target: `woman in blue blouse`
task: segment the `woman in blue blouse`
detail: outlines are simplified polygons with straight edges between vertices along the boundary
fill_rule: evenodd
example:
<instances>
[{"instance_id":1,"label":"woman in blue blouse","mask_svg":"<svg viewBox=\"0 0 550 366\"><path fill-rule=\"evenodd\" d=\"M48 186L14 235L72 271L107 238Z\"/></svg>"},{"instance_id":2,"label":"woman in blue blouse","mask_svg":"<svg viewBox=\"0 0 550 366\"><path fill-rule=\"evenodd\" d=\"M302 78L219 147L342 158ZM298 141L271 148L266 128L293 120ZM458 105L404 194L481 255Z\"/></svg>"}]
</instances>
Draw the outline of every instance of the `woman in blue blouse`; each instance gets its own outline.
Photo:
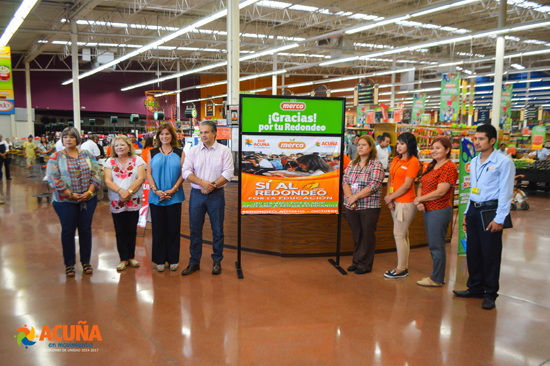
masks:
<instances>
[{"instance_id":1,"label":"woman in blue blouse","mask_svg":"<svg viewBox=\"0 0 550 366\"><path fill-rule=\"evenodd\" d=\"M62 230L61 238L67 277L75 277L75 234L77 227L79 232L80 258L85 274L92 274L93 270L90 262L92 243L92 221L94 212L97 205L97 198L95 192L101 187L99 166L93 154L86 150L81 150L76 147L82 142L78 130L73 127L69 127L63 130L61 139L64 145L64 149L51 155L47 165L47 177L49 185L54 189L53 196L53 206L60 219Z\"/></svg>"},{"instance_id":2,"label":"woman in blue blouse","mask_svg":"<svg viewBox=\"0 0 550 366\"><path fill-rule=\"evenodd\" d=\"M182 167L185 157L183 150L177 148L177 136L171 124L167 123L159 127L156 136L155 148L148 151L147 178L153 194L149 194L149 207L151 211L153 244L152 245L152 261L157 264L157 271L162 272L166 269L164 264L168 263L171 271L176 271L178 267L180 250L180 236L182 203L185 198L184 192L182 187L183 179L181 175Z\"/></svg>"}]
</instances>

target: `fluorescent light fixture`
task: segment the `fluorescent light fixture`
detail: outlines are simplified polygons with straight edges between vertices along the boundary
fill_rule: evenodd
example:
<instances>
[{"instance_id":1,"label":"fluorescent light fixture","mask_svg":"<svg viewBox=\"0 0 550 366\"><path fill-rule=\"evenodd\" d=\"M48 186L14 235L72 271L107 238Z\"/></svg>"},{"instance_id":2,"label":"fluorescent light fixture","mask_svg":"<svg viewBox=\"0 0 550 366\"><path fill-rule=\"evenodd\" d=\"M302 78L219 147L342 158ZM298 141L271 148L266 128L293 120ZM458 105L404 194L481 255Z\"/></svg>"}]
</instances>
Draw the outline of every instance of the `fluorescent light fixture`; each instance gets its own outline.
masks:
<instances>
[{"instance_id":1,"label":"fluorescent light fixture","mask_svg":"<svg viewBox=\"0 0 550 366\"><path fill-rule=\"evenodd\" d=\"M284 87L291 88L305 86L313 85L313 82L303 82L301 83L291 84Z\"/></svg>"},{"instance_id":2,"label":"fluorescent light fixture","mask_svg":"<svg viewBox=\"0 0 550 366\"><path fill-rule=\"evenodd\" d=\"M38 1L39 0L23 0L23 1L15 13L13 17L5 29L0 39L0 47L6 46L9 42L12 37L18 29L25 19L26 17Z\"/></svg>"},{"instance_id":3,"label":"fluorescent light fixture","mask_svg":"<svg viewBox=\"0 0 550 366\"><path fill-rule=\"evenodd\" d=\"M172 33L138 49L116 59L108 63L89 71L79 75L77 79L81 79L113 66L123 61L138 55L149 50L157 47L181 35L192 31L197 28L227 15L227 9L223 10L204 18L198 21L193 24L180 29L177 31ZM246 0L239 4L239 9L254 3L259 0ZM61 84L66 85L72 83L73 79L71 79ZM145 86L148 85L154 81L146 82ZM130 89L123 88L122 91ZM218 67L219 66L215 66L211 68ZM175 78L176 76L170 78Z\"/></svg>"},{"instance_id":4,"label":"fluorescent light fixture","mask_svg":"<svg viewBox=\"0 0 550 366\"><path fill-rule=\"evenodd\" d=\"M519 31L529 29L541 27L550 26L550 21L545 22L535 24L531 24L523 26L514 27L515 32L516 31Z\"/></svg>"},{"instance_id":5,"label":"fluorescent light fixture","mask_svg":"<svg viewBox=\"0 0 550 366\"><path fill-rule=\"evenodd\" d=\"M147 81L137 84L126 87L121 89L121 91L125 91L140 87L146 86L155 83L159 83L171 79L208 70L227 65L227 61L223 61L218 63L208 65L194 69L163 77L152 80Z\"/></svg>"},{"instance_id":6,"label":"fluorescent light fixture","mask_svg":"<svg viewBox=\"0 0 550 366\"><path fill-rule=\"evenodd\" d=\"M354 61L359 59L359 56L352 56L354 57L350 57L338 59L333 60L320 63L319 66L326 66L334 64L347 62L350 61Z\"/></svg>"},{"instance_id":7,"label":"fluorescent light fixture","mask_svg":"<svg viewBox=\"0 0 550 366\"><path fill-rule=\"evenodd\" d=\"M516 69L521 70L525 69L526 67L522 65L518 64L511 64L510 66Z\"/></svg>"},{"instance_id":8,"label":"fluorescent light fixture","mask_svg":"<svg viewBox=\"0 0 550 366\"><path fill-rule=\"evenodd\" d=\"M543 90L547 90L550 91L550 86L545 86L547 87L541 87L529 88L529 91Z\"/></svg>"},{"instance_id":9,"label":"fluorescent light fixture","mask_svg":"<svg viewBox=\"0 0 550 366\"><path fill-rule=\"evenodd\" d=\"M379 76L391 74L397 73L401 73L415 70L414 66L413 68L409 68L397 70L392 70L381 72L377 72L372 76Z\"/></svg>"},{"instance_id":10,"label":"fluorescent light fixture","mask_svg":"<svg viewBox=\"0 0 550 366\"><path fill-rule=\"evenodd\" d=\"M359 32L377 27L381 26L398 22L407 19L411 18L411 14L407 14L407 15L395 18L387 19L372 23L368 25L362 26L345 31L346 34L351 34Z\"/></svg>"},{"instance_id":11,"label":"fluorescent light fixture","mask_svg":"<svg viewBox=\"0 0 550 366\"><path fill-rule=\"evenodd\" d=\"M254 79L262 77L276 75L284 73L288 72L287 71L286 69L281 69L283 70L278 70L270 72L268 72L260 74L253 75L245 77L239 79L239 81L242 81Z\"/></svg>"},{"instance_id":12,"label":"fluorescent light fixture","mask_svg":"<svg viewBox=\"0 0 550 366\"><path fill-rule=\"evenodd\" d=\"M457 65L463 64L463 61L458 61L460 62L454 62L439 64L438 67L454 66Z\"/></svg>"}]
</instances>

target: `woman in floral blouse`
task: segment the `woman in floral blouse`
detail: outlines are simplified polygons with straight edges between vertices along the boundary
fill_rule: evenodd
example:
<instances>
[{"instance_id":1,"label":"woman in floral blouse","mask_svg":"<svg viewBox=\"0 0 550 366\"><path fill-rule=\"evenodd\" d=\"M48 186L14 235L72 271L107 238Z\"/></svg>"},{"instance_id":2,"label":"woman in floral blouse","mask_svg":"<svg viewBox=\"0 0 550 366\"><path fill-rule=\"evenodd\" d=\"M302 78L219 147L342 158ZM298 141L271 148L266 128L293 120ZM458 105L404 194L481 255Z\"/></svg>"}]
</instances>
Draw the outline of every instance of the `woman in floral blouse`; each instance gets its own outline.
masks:
<instances>
[{"instance_id":1,"label":"woman in floral blouse","mask_svg":"<svg viewBox=\"0 0 550 366\"><path fill-rule=\"evenodd\" d=\"M125 135L119 135L113 139L110 149L111 153L104 166L105 183L109 190L110 209L112 214L116 235L117 247L121 261L117 267L118 272L124 271L128 265L132 267L139 267L140 263L134 259L139 213L142 203L142 185L146 179L145 166L143 159L135 154L131 141Z\"/></svg>"},{"instance_id":2,"label":"woman in floral blouse","mask_svg":"<svg viewBox=\"0 0 550 366\"><path fill-rule=\"evenodd\" d=\"M94 156L88 150L81 150L76 147L82 142L78 130L73 127L69 127L63 130L61 139L64 145L64 149L51 155L47 165L47 179L50 186L54 189L53 196L53 206L60 219L62 230L61 238L67 277L75 277L75 234L78 227L80 250L80 258L85 275L94 272L90 262L92 243L92 221L94 212L97 205L97 198L95 192L101 187L99 166Z\"/></svg>"}]
</instances>

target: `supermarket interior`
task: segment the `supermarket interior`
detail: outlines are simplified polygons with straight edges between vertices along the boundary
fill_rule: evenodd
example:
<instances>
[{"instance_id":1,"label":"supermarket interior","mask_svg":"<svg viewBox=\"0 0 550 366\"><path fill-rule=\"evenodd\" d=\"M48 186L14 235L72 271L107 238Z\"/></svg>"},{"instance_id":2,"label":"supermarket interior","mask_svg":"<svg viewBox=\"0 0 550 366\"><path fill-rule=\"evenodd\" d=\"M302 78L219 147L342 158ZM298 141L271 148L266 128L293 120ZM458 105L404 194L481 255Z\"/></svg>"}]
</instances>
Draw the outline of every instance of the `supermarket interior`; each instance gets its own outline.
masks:
<instances>
[{"instance_id":1,"label":"supermarket interior","mask_svg":"<svg viewBox=\"0 0 550 366\"><path fill-rule=\"evenodd\" d=\"M546 271L550 256L550 79L550 4L540 0L313 1L231 0L222 1L172 0L0 0L0 328L3 339L0 350L8 365L95 364L105 362L128 362L143 365L338 365L357 362L372 365L550 365L550 281ZM482 268L485 284L480 297L474 293L474 240L467 228L469 205L483 197L498 209L492 223L500 225L496 291L487 288L493 269ZM458 178L446 185L449 196L437 196L453 214L442 225L442 281L435 281L436 263L429 206L415 198L424 197L428 180L449 161ZM122 255L118 202L126 203L125 192L139 204L123 214L135 213L135 257ZM82 226L67 242L66 227L69 217L61 205L79 207L74 216L89 216L90 245ZM173 159L178 151L177 178L160 190L166 176L155 175L160 159ZM159 263L159 241L168 242L170 228L176 231L177 255ZM413 202L415 208L405 230L406 259L404 268L398 229ZM496 160L508 163L510 187L503 210L504 173L490 166ZM223 206L207 206L197 220L197 197L211 197L221 196ZM477 139L486 124L495 128L496 136L487 150ZM371 169L373 151L377 151L379 167L364 174L378 183L362 186L363 168ZM123 186L120 170L133 168L137 186ZM399 167L406 170L410 184L403 192L395 179ZM361 245L371 245L370 263L358 261ZM497 180L497 193L479 188L486 177ZM71 168L72 141L77 159L87 150L81 168ZM353 215L377 209L374 225ZM93 183L78 193L73 183L86 177ZM511 229L496 222L501 212L513 221ZM199 268L193 268L198 244L204 256ZM410 202L391 199L398 193L411 192ZM402 163L418 157L419 172ZM470 167L487 160L480 173L470 174ZM196 158L212 152L217 162ZM447 154L442 160L435 151L439 144ZM161 206L171 213L158 219ZM126 140L128 151L115 146ZM72 239L72 255L66 248Z\"/></svg>"}]
</instances>

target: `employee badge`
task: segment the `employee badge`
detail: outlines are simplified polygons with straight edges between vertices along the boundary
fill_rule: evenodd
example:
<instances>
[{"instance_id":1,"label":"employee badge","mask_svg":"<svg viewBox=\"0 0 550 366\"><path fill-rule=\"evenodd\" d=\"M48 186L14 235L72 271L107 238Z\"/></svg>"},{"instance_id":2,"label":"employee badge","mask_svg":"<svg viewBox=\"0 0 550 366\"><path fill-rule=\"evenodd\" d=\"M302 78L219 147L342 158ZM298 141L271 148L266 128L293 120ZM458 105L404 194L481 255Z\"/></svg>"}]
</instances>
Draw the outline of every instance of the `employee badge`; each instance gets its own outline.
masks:
<instances>
[{"instance_id":1,"label":"employee badge","mask_svg":"<svg viewBox=\"0 0 550 366\"><path fill-rule=\"evenodd\" d=\"M472 190L472 193L479 195L481 193L481 189L476 187L472 187L471 192Z\"/></svg>"}]
</instances>

